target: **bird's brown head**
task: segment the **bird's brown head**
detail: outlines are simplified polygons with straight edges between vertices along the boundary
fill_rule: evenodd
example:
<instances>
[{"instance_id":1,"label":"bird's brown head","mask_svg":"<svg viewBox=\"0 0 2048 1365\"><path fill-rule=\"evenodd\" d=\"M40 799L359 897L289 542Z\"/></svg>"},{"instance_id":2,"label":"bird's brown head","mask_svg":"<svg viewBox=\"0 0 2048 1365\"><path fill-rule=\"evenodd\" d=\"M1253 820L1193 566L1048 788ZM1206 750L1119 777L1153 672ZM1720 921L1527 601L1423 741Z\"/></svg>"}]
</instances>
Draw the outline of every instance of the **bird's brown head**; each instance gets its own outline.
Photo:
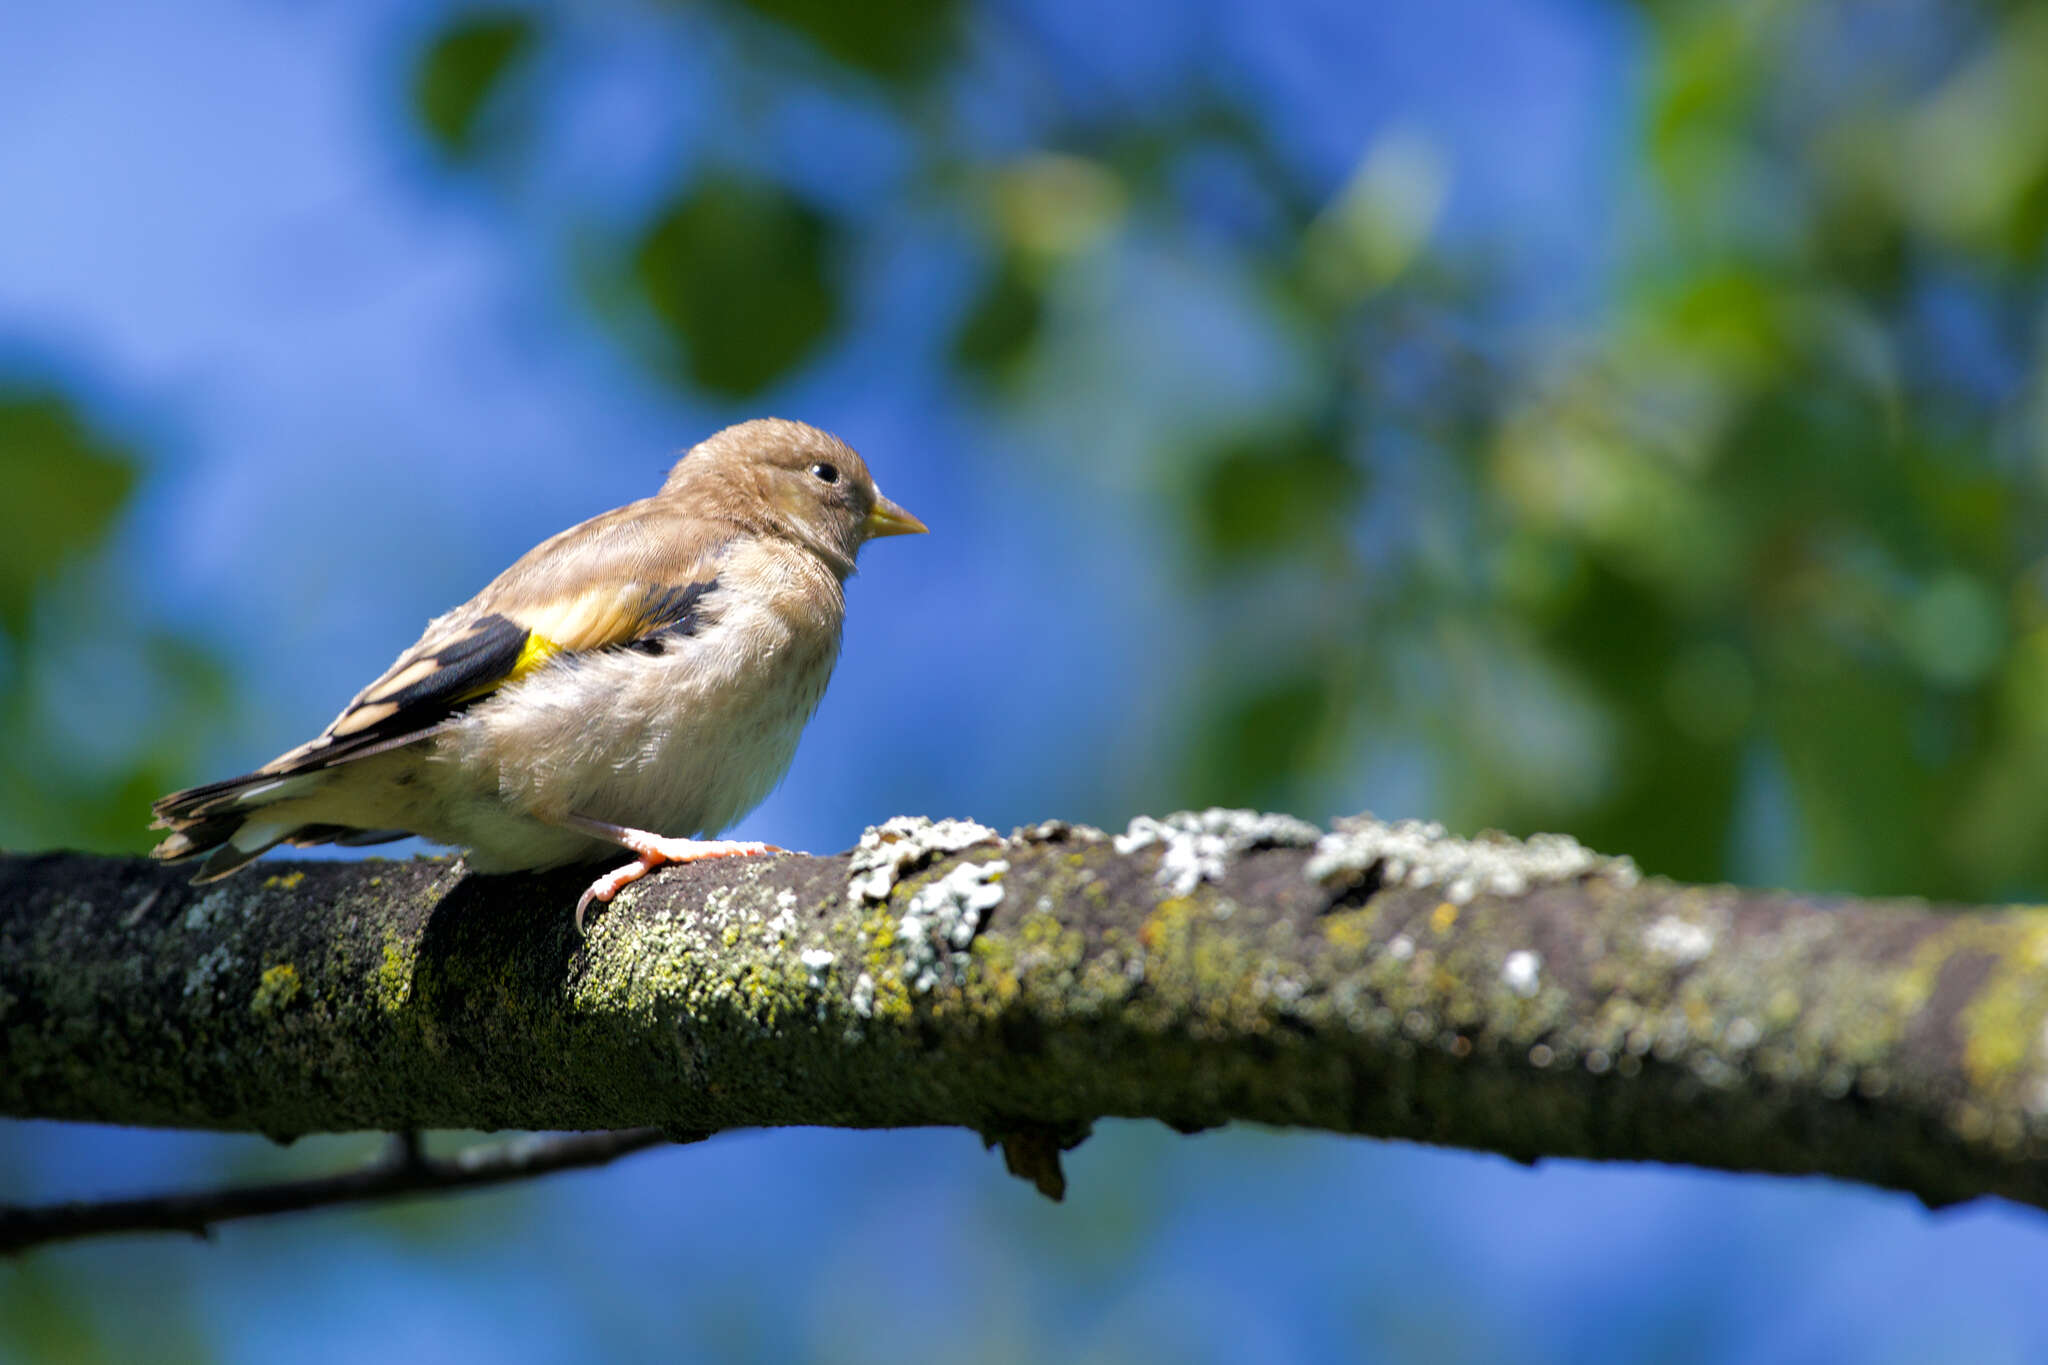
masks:
<instances>
[{"instance_id":1,"label":"bird's brown head","mask_svg":"<svg viewBox=\"0 0 2048 1365\"><path fill-rule=\"evenodd\" d=\"M659 496L686 502L696 512L723 516L738 523L785 534L808 545L843 575L852 572L854 558L867 539L927 531L923 522L880 492L861 457L838 438L801 422L766 417L729 426L692 448L673 468Z\"/></svg>"}]
</instances>

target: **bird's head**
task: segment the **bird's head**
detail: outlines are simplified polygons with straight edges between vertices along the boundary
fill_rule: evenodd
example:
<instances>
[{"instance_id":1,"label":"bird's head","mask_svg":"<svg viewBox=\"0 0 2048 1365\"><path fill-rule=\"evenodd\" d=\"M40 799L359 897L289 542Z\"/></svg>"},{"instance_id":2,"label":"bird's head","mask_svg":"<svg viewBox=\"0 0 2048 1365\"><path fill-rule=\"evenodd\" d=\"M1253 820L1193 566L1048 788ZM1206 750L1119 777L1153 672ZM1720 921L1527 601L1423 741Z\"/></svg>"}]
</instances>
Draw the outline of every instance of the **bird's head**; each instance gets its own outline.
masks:
<instances>
[{"instance_id":1,"label":"bird's head","mask_svg":"<svg viewBox=\"0 0 2048 1365\"><path fill-rule=\"evenodd\" d=\"M728 426L691 449L674 467L660 495L687 501L695 510L787 535L809 546L844 576L852 572L855 555L868 539L928 531L923 522L880 492L862 458L838 438L801 422L768 417Z\"/></svg>"}]
</instances>

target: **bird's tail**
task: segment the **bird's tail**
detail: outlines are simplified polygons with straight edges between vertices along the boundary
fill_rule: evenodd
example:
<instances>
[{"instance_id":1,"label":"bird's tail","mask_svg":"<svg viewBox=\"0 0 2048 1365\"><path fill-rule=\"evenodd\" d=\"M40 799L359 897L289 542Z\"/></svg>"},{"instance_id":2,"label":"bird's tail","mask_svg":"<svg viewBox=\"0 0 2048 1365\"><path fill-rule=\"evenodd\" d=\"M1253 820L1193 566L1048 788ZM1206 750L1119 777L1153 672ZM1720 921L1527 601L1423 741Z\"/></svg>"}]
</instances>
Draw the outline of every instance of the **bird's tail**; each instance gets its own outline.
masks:
<instances>
[{"instance_id":1,"label":"bird's tail","mask_svg":"<svg viewBox=\"0 0 2048 1365\"><path fill-rule=\"evenodd\" d=\"M285 776L261 771L169 794L153 804L153 828L171 831L150 853L157 860L174 863L205 856L192 881L202 884L224 878L281 842L302 846L325 843L355 845L381 843L406 836L404 831L359 829L341 825L308 823L292 817L291 806L322 784L327 774L318 771Z\"/></svg>"}]
</instances>

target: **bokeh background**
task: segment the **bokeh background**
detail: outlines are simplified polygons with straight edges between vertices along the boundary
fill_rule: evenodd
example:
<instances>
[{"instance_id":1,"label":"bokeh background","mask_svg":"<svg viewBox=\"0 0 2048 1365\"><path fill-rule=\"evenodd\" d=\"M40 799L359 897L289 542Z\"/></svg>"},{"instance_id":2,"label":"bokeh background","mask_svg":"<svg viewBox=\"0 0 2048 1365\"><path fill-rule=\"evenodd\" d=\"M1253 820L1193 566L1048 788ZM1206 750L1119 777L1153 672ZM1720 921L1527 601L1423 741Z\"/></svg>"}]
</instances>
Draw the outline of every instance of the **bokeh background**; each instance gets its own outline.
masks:
<instances>
[{"instance_id":1,"label":"bokeh background","mask_svg":"<svg viewBox=\"0 0 2048 1365\"><path fill-rule=\"evenodd\" d=\"M383 0L0 6L0 844L139 851L151 795L256 763L307 735L418 630L542 535L655 488L673 452L730 419L772 411L838 430L935 532L867 555L838 675L787 782L740 832L829 851L891 812L1100 822L1209 803L1440 818L1455 828L1561 829L1671 876L1962 899L2041 897L2048 881L2048 21L2038 7L1981 0L1349 3L1345 0L715 0L454 8ZM2023 1361L2048 1357L2048 1220L1996 1204L1931 1215L1900 1197L1822 1183L1499 1159L1360 1141L1112 1124L1071 1157L1068 1205L1048 1206L959 1132L741 1134L501 1194L231 1227L212 1245L146 1238L53 1250L0 1268L0 1357L25 1360L768 1360ZM10 1199L86 1196L327 1167L365 1154L373 1139L249 1140L22 1123L0 1126L0 1186Z\"/></svg>"}]
</instances>

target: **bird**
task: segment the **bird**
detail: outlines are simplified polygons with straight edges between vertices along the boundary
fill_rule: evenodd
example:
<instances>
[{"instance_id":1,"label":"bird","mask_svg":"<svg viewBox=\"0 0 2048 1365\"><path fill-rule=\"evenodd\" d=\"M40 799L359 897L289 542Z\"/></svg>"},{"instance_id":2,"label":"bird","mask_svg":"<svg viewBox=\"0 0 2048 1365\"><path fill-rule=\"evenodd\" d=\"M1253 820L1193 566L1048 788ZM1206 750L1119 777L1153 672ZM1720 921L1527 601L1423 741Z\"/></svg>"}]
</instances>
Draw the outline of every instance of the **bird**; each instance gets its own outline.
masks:
<instances>
[{"instance_id":1,"label":"bird","mask_svg":"<svg viewBox=\"0 0 2048 1365\"><path fill-rule=\"evenodd\" d=\"M835 436L801 422L764 417L727 427L686 451L655 494L594 517L537 544L467 602L442 615L317 736L250 773L165 795L153 804L154 828L168 831L151 856L172 864L202 857L194 883L225 878L276 845L370 845L413 835L464 850L469 871L486 874L546 869L630 853L633 860L595 879L575 906L579 934L588 908L663 864L785 852L773 844L712 838L757 805L784 776L837 660L845 608L844 587L867 540L928 531L924 522L881 493L861 456Z\"/></svg>"}]
</instances>

